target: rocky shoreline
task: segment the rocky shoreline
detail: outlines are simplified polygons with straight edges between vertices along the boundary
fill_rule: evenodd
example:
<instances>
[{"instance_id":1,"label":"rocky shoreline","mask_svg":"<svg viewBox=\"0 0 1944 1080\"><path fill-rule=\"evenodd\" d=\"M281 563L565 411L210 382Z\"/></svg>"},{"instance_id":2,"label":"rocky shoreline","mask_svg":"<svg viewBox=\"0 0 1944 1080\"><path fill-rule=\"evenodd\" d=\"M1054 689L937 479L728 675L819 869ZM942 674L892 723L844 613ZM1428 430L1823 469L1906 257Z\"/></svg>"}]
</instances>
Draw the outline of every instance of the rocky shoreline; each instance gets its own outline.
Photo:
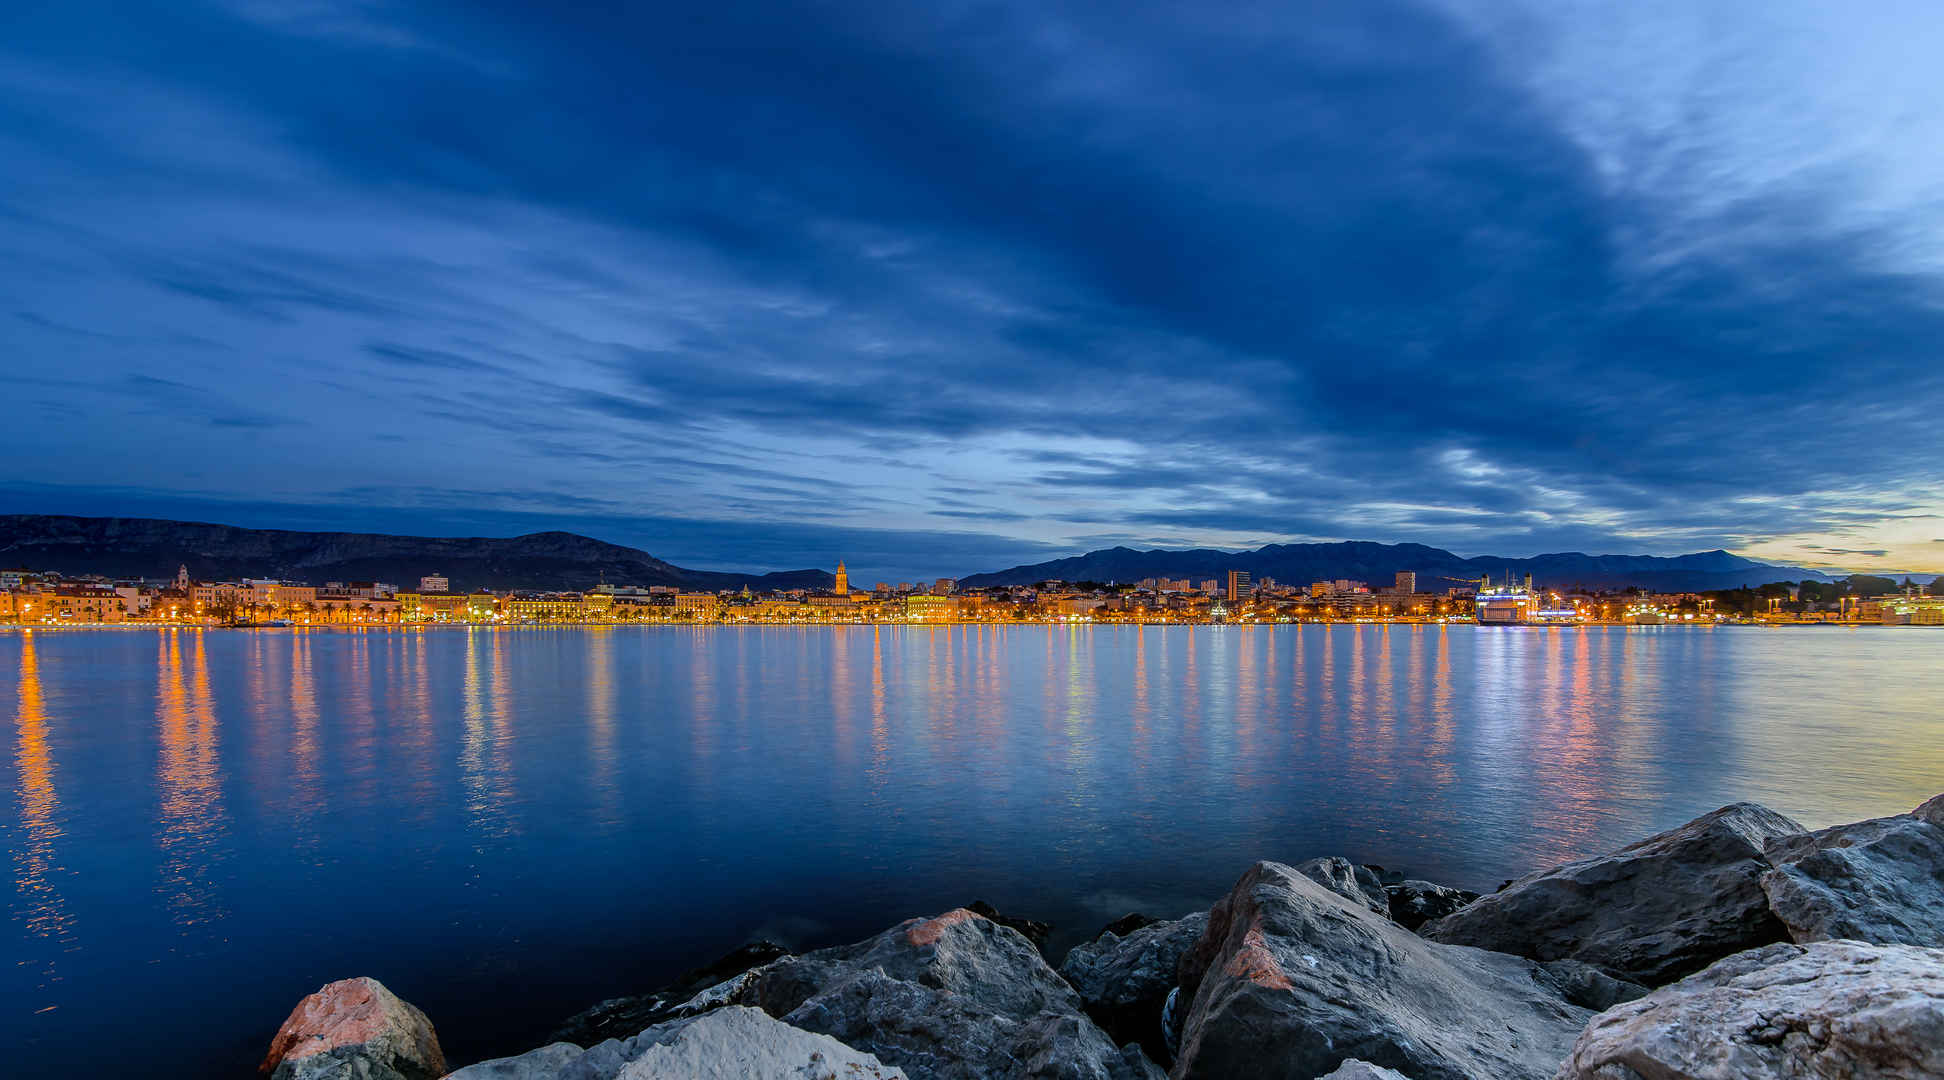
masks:
<instances>
[{"instance_id":1,"label":"rocky shoreline","mask_svg":"<svg viewBox=\"0 0 1944 1080\"><path fill-rule=\"evenodd\" d=\"M1168 922L1131 914L1069 951L1056 969L1042 953L1047 927L978 906L905 921L861 942L795 955L767 942L750 945L651 994L605 1002L564 1023L549 1046L448 1071L429 1018L370 978L331 983L296 1006L260 1067L271 1080L639 1080L690 1078L1185 1080L1234 1077L1349 1080L1757 1080L1761 1078L1944 1078L1944 794L1908 813L1813 832L1761 805L1737 803L1631 845L1525 876L1487 897L1392 875L1337 857L1254 865L1206 911Z\"/></svg>"}]
</instances>

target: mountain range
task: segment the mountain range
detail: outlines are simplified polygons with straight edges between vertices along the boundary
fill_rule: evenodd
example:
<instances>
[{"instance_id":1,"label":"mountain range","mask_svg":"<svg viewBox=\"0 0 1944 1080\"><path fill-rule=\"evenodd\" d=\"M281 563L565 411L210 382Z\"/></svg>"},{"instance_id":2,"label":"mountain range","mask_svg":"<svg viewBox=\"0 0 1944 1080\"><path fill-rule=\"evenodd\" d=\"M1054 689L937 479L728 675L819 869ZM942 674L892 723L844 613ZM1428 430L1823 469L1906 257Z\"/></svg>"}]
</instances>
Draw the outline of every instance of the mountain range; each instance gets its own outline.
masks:
<instances>
[{"instance_id":1,"label":"mountain range","mask_svg":"<svg viewBox=\"0 0 1944 1080\"><path fill-rule=\"evenodd\" d=\"M1734 588L1780 581L1833 580L1823 573L1799 567L1765 564L1720 550L1670 557L1560 553L1521 558L1486 556L1464 558L1445 550L1419 544L1350 543L1272 544L1252 551L1232 552L1210 549L1140 551L1124 546L963 578L962 588L1035 583L1042 580L1135 582L1147 578L1222 578L1233 569L1300 587L1317 580L1353 579L1388 588L1397 572L1414 571L1420 591L1436 591L1482 578L1532 575L1535 585L1550 588L1617 588L1632 585L1663 591L1694 591Z\"/></svg>"},{"instance_id":2,"label":"mountain range","mask_svg":"<svg viewBox=\"0 0 1944 1080\"><path fill-rule=\"evenodd\" d=\"M184 565L196 580L233 580L249 576L306 582L378 580L413 588L422 575L446 575L455 591L483 588L555 590L584 589L598 582L640 586L659 585L710 591L733 589L830 588L831 573L813 569L756 574L691 570L670 564L642 551L566 532L543 532L508 538L449 538L339 532L301 532L152 519L0 514L0 565L123 578L169 579Z\"/></svg>"},{"instance_id":3,"label":"mountain range","mask_svg":"<svg viewBox=\"0 0 1944 1080\"><path fill-rule=\"evenodd\" d=\"M558 530L505 538L451 538L341 532L302 532L153 519L0 514L0 565L123 578L169 578L184 564L198 581L266 577L307 582L381 580L409 587L427 573L447 576L453 589L584 589L597 582L704 590L829 588L833 575L817 569L762 573L703 571L678 567L640 550ZM1536 585L1552 588L1614 588L1632 585L1659 590L1725 589L1780 581L1833 580L1825 574L1801 567L1767 564L1719 550L1670 557L1557 553L1524 558L1466 557L1422 544L1343 543L1273 544L1251 551L1109 549L962 578L964 588L1058 580L1128 583L1151 577L1207 579L1238 569L1298 586L1346 577L1388 587L1397 571L1415 572L1420 591L1438 591L1485 577L1532 575Z\"/></svg>"}]
</instances>

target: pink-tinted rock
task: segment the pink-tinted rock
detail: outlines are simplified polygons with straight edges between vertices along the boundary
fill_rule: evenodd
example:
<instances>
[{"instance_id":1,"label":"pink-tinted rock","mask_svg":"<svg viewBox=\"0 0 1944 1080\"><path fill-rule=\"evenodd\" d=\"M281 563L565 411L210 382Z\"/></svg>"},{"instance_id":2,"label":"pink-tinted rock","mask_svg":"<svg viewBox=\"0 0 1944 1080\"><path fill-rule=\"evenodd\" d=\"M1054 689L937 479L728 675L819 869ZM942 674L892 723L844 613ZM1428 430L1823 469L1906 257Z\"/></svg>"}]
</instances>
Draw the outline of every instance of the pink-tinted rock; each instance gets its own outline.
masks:
<instances>
[{"instance_id":1,"label":"pink-tinted rock","mask_svg":"<svg viewBox=\"0 0 1944 1080\"><path fill-rule=\"evenodd\" d=\"M361 977L332 982L300 1001L275 1036L258 1071L276 1080L436 1080L446 1074L446 1064L431 1022L422 1011L394 995L376 979Z\"/></svg>"}]
</instances>

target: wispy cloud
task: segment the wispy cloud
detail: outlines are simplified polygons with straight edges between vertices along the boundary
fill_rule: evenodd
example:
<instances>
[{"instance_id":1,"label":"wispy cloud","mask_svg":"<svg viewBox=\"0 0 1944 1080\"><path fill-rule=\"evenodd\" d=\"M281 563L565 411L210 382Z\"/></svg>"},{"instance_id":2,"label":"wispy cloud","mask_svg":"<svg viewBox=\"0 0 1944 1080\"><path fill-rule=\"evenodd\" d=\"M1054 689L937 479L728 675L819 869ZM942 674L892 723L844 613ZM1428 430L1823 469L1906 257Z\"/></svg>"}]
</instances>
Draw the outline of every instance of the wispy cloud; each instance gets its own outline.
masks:
<instances>
[{"instance_id":1,"label":"wispy cloud","mask_svg":"<svg viewBox=\"0 0 1944 1080\"><path fill-rule=\"evenodd\" d=\"M369 506L399 530L448 519L462 507L632 521L760 554L727 530L683 532L682 519L790 536L904 537L982 552L944 524L990 533L992 551L1060 551L1119 536L1175 545L1366 537L1499 552L1716 548L1861 563L1939 561L1907 516L1944 508L1925 481L1944 451L1944 372L1929 347L1941 335L1938 118L1907 106L1944 90L1932 62L1944 23L1923 7L1870 21L1820 5L1506 4L1390 0L1303 12L1249 2L1216 21L1191 4L997 4L959 11L885 4L505 9L404 2L249 2L165 11L87 4L34 7L0 49L0 202L9 384L31 400L0 439L0 460L40 462L47 483L101 496L106 481L192 506L207 491L257 491L281 506ZM103 428L77 429L75 387L92 388Z\"/></svg>"}]
</instances>

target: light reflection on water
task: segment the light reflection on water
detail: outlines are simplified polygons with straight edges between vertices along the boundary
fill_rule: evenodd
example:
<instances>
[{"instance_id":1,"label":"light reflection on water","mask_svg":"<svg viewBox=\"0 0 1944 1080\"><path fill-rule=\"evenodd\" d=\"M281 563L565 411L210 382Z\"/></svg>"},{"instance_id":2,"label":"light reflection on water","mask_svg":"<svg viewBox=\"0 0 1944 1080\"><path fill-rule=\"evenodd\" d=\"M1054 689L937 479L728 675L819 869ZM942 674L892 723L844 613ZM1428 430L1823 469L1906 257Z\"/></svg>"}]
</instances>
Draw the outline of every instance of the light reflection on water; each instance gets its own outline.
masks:
<instances>
[{"instance_id":1,"label":"light reflection on water","mask_svg":"<svg viewBox=\"0 0 1944 1080\"><path fill-rule=\"evenodd\" d=\"M805 945L857 937L902 917L980 898L1054 922L1068 942L1133 907L1171 915L1211 900L1253 859L1339 853L1474 887L1670 825L1730 800L1755 799L1816 825L1904 810L1944 788L1944 633L1887 630L1519 629L1368 625L1331 628L1011 627L317 631L0 632L0 716L12 717L13 758L3 820L13 873L0 1031L23 1073L107 1067L122 1044L90 1037L103 1015L191 1075L242 1074L295 998L331 978L372 973L430 1011L455 1061L523 1047L553 1020L602 997L643 987L762 932ZM515 981L519 995L482 994L487 981Z\"/></svg>"}]
</instances>

